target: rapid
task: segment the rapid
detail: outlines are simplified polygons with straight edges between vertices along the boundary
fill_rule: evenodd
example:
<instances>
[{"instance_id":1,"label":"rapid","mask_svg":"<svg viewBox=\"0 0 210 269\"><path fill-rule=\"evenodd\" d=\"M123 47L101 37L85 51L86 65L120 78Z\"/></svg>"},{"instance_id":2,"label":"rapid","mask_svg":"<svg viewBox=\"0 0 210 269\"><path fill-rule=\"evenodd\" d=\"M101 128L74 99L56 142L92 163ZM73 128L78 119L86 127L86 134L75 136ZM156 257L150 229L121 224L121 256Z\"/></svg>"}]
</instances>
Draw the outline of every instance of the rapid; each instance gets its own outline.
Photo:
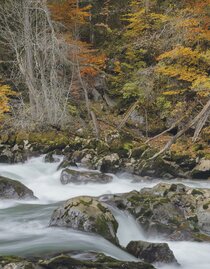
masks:
<instances>
[{"instance_id":1,"label":"rapid","mask_svg":"<svg viewBox=\"0 0 210 269\"><path fill-rule=\"evenodd\" d=\"M43 157L33 158L23 164L18 164L10 165L0 164L0 175L14 179L19 181L25 185L33 191L38 200L28 201L0 200L0 255L38 256L40 255L58 253L64 251L95 251L104 253L120 260L125 260L129 261L136 260L134 257L97 235L69 229L48 227L51 214L62 202L70 198L82 195L97 196L105 194L124 193L134 190L138 191L145 187L152 187L162 181L159 179L151 181L143 180L139 182L134 181L132 177L125 174L113 175L114 179L111 183L103 184L95 184L77 185L73 184L63 185L60 182L60 175L61 171L57 171L58 163L45 163ZM210 244L204 243L184 242L167 242L181 265L181 269L209 269L210 259ZM119 224L118 233L118 237L121 245L125 246L132 240L142 240L154 242L166 242L160 237L146 237L142 229L132 216L127 213L112 207L112 211ZM191 187L202 188L210 188L210 182L206 181L194 181L186 180L181 182ZM167 269L174 269L168 265L158 268ZM178 181L173 182L178 183Z\"/></svg>"}]
</instances>

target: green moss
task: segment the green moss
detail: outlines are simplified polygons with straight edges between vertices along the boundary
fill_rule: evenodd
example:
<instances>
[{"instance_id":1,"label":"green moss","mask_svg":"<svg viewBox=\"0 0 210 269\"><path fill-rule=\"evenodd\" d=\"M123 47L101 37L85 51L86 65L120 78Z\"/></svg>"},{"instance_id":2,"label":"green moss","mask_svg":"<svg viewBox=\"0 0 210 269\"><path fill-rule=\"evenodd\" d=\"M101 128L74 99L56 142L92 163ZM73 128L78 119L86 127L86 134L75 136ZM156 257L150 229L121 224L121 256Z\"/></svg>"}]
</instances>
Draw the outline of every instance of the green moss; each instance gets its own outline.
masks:
<instances>
[{"instance_id":1,"label":"green moss","mask_svg":"<svg viewBox=\"0 0 210 269\"><path fill-rule=\"evenodd\" d=\"M195 151L203 150L204 148L202 144L196 144L194 145L193 145L192 149Z\"/></svg>"},{"instance_id":2,"label":"green moss","mask_svg":"<svg viewBox=\"0 0 210 269\"><path fill-rule=\"evenodd\" d=\"M49 132L37 133L30 133L28 136L29 142L31 143L35 143L52 146L52 145L59 146L64 145L62 146L67 145L70 143L70 139L68 134L64 132L48 131Z\"/></svg>"},{"instance_id":3,"label":"green moss","mask_svg":"<svg viewBox=\"0 0 210 269\"><path fill-rule=\"evenodd\" d=\"M180 220L178 218L174 217L169 219L169 223L174 224L177 226L181 225L180 224Z\"/></svg>"},{"instance_id":4,"label":"green moss","mask_svg":"<svg viewBox=\"0 0 210 269\"><path fill-rule=\"evenodd\" d=\"M25 260L19 257L13 256L0 256L0 264L2 265L6 265L10 263L15 263L24 261Z\"/></svg>"},{"instance_id":5,"label":"green moss","mask_svg":"<svg viewBox=\"0 0 210 269\"><path fill-rule=\"evenodd\" d=\"M203 192L197 189L193 189L192 192L193 197L194 196L199 195L203 195Z\"/></svg>"},{"instance_id":6,"label":"green moss","mask_svg":"<svg viewBox=\"0 0 210 269\"><path fill-rule=\"evenodd\" d=\"M123 145L123 149L128 150L132 149L133 147L133 143L129 142L125 142Z\"/></svg>"},{"instance_id":7,"label":"green moss","mask_svg":"<svg viewBox=\"0 0 210 269\"><path fill-rule=\"evenodd\" d=\"M206 210L209 208L210 202L207 203L203 205L203 209Z\"/></svg>"},{"instance_id":8,"label":"green moss","mask_svg":"<svg viewBox=\"0 0 210 269\"><path fill-rule=\"evenodd\" d=\"M210 153L206 153L204 156L206 160L210 160Z\"/></svg>"},{"instance_id":9,"label":"green moss","mask_svg":"<svg viewBox=\"0 0 210 269\"><path fill-rule=\"evenodd\" d=\"M97 217L96 222L96 227L97 231L96 232L101 235L105 238L109 240L113 243L115 244L118 243L116 238L113 238L113 237L110 231L110 226L109 228L108 222L110 222L111 221L104 216L105 215L101 215ZM112 221L113 228L115 233L117 232L118 224L116 221Z\"/></svg>"},{"instance_id":10,"label":"green moss","mask_svg":"<svg viewBox=\"0 0 210 269\"><path fill-rule=\"evenodd\" d=\"M85 206L90 206L92 204L93 200L92 199L86 200L81 198L80 200L80 204L83 204Z\"/></svg>"},{"instance_id":11,"label":"green moss","mask_svg":"<svg viewBox=\"0 0 210 269\"><path fill-rule=\"evenodd\" d=\"M204 242L210 242L210 236L202 233L197 233L193 235L195 241L202 242L206 241Z\"/></svg>"},{"instance_id":12,"label":"green moss","mask_svg":"<svg viewBox=\"0 0 210 269\"><path fill-rule=\"evenodd\" d=\"M98 203L97 206L103 213L106 213L107 212L107 208L106 208L100 203Z\"/></svg>"}]
</instances>

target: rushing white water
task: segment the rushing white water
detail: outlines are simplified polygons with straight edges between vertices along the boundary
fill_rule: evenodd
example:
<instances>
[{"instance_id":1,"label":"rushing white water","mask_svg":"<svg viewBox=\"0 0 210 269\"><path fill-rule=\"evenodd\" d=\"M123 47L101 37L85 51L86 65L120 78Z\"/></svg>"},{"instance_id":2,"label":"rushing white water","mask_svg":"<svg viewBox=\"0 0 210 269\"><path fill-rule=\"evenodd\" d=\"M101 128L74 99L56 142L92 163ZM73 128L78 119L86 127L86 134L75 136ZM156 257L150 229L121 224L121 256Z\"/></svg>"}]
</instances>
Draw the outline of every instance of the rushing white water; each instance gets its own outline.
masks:
<instances>
[{"instance_id":1,"label":"rushing white water","mask_svg":"<svg viewBox=\"0 0 210 269\"><path fill-rule=\"evenodd\" d=\"M23 164L7 165L0 164L0 175L9 177L18 180L34 191L39 200L35 201L7 201L0 200L0 255L11 255L34 256L46 253L53 253L73 250L94 251L103 252L121 260L136 260L135 258L118 248L99 236L69 229L53 228L48 227L49 220L53 211L62 201L76 196L83 195L98 196L104 194L122 193L140 189L146 187L152 187L162 180L133 182L133 178L123 174L118 176L114 176L113 182L104 185L98 184L76 185L74 184L62 185L59 180L61 171L57 171L58 163L43 163L43 157L38 158L34 158ZM204 243L180 242L168 242L176 257L183 269L209 269L210 259L210 244ZM133 217L126 213L114 208L111 208L119 224L118 233L117 235L122 246L126 246L131 240L144 240L161 242L161 238L145 238L143 231ZM186 181L181 183L198 188L210 188L210 182L206 181ZM173 269L173 266L164 266L163 269Z\"/></svg>"}]
</instances>

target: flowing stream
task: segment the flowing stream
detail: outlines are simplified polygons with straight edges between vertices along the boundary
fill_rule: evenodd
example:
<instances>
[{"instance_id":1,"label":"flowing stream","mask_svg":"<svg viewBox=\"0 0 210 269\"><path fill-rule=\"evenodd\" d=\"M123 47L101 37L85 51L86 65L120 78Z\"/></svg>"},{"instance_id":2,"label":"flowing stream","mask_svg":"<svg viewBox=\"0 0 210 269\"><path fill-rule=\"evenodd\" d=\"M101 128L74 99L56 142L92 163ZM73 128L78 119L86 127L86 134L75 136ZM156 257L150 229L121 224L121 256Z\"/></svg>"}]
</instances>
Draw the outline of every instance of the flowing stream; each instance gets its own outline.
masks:
<instances>
[{"instance_id":1,"label":"flowing stream","mask_svg":"<svg viewBox=\"0 0 210 269\"><path fill-rule=\"evenodd\" d=\"M76 185L72 184L62 185L59 180L61 171L57 171L58 163L45 163L42 156L38 158L34 158L23 164L7 165L0 164L0 175L15 179L21 182L29 188L33 190L35 195L40 199L36 201L22 201L0 200L0 255L5 255L36 256L74 250L103 252L120 260L136 260L135 258L101 237L96 235L63 228L54 228L48 227L50 217L54 209L58 207L64 200L74 197L82 195L98 196L104 194L124 193L134 190L139 190L145 187L152 187L162 180L136 182L125 174L114 176L113 182L104 185L98 184ZM168 242L170 247L173 251L182 269L210 269L210 244L206 243L184 242ZM119 224L118 233L118 237L121 245L125 246L132 240L144 240L154 242L164 242L159 238L145 238L143 231L136 221L128 214L112 207L112 210ZM184 184L198 188L210 188L210 182L206 181L189 181L185 180ZM168 265L160 268L165 269L174 269Z\"/></svg>"}]
</instances>

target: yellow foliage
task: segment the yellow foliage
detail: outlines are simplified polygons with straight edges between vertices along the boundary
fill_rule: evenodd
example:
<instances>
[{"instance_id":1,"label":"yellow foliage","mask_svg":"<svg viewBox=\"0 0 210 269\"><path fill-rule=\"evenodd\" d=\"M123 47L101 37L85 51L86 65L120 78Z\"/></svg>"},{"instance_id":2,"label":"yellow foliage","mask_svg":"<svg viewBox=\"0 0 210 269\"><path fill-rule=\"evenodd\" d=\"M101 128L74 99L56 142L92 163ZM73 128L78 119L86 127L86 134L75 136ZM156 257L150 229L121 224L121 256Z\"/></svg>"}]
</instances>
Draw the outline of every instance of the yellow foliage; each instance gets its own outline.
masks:
<instances>
[{"instance_id":1,"label":"yellow foliage","mask_svg":"<svg viewBox=\"0 0 210 269\"><path fill-rule=\"evenodd\" d=\"M178 80L188 82L191 89L197 92L202 91L201 95L204 95L203 91L207 95L209 94L210 84L210 78L208 72L210 65L209 60L210 56L210 52L208 51L204 53L198 50L194 50L191 48L178 45L173 50L165 52L158 57L157 60L160 61L156 68L156 72L165 76L178 79Z\"/></svg>"},{"instance_id":2,"label":"yellow foliage","mask_svg":"<svg viewBox=\"0 0 210 269\"><path fill-rule=\"evenodd\" d=\"M13 91L11 89L8 85L0 85L0 120L2 120L3 116L3 114L10 111L9 102L9 96L15 95L17 94Z\"/></svg>"},{"instance_id":3,"label":"yellow foliage","mask_svg":"<svg viewBox=\"0 0 210 269\"><path fill-rule=\"evenodd\" d=\"M153 31L159 28L160 26L160 24L162 24L167 21L168 21L169 17L166 15L159 13L151 13L153 12L147 13L145 8L139 8L138 6L136 7L137 11L136 12L128 14L126 17L126 22L127 20L129 24L127 28L127 32L126 32L125 36L132 37L136 37L143 34L143 32L147 30L151 30Z\"/></svg>"},{"instance_id":4,"label":"yellow foliage","mask_svg":"<svg viewBox=\"0 0 210 269\"><path fill-rule=\"evenodd\" d=\"M182 62L185 61L189 64L196 64L202 56L199 51L194 51L190 48L189 47L185 47L178 45L177 47L170 51L168 51L160 55L157 59L158 60L168 59L182 61Z\"/></svg>"}]
</instances>

